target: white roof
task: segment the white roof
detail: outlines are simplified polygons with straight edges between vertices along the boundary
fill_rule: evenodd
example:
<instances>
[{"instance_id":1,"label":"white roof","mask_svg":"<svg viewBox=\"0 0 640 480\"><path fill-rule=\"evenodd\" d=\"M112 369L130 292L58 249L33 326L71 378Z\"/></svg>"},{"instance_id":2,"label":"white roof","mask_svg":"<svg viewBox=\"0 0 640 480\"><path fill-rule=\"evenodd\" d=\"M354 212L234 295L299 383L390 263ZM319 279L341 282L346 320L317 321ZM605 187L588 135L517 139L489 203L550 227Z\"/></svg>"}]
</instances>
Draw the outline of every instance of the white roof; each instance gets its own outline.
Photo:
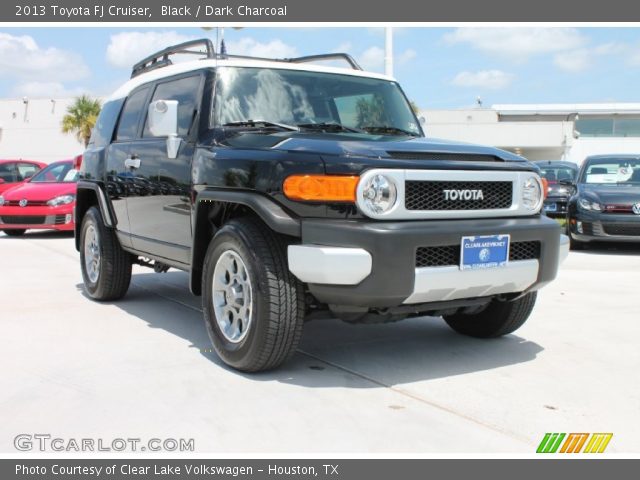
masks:
<instances>
[{"instance_id":1,"label":"white roof","mask_svg":"<svg viewBox=\"0 0 640 480\"><path fill-rule=\"evenodd\" d=\"M549 115L592 114L613 114L617 113L622 114L640 114L640 103L577 103L575 104L498 104L491 106L495 111L501 115L536 115L534 114Z\"/></svg>"},{"instance_id":2,"label":"white roof","mask_svg":"<svg viewBox=\"0 0 640 480\"><path fill-rule=\"evenodd\" d=\"M169 76L201 69L227 66L236 67L254 67L280 69L326 73L331 73L395 81L394 78L381 74L352 69L325 66L308 63L295 63L246 59L204 59L195 61L183 62L149 71L131 79L121 86L109 97L107 101L123 98L140 85Z\"/></svg>"}]
</instances>

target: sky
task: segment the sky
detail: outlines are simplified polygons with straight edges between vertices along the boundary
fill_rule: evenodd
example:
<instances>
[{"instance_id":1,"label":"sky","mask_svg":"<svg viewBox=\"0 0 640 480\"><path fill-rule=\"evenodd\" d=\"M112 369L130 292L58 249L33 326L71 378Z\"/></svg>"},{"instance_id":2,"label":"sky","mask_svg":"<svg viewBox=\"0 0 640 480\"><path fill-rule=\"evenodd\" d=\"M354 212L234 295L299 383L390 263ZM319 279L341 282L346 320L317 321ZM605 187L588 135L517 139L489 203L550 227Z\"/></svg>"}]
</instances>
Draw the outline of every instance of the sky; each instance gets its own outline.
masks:
<instances>
[{"instance_id":1,"label":"sky","mask_svg":"<svg viewBox=\"0 0 640 480\"><path fill-rule=\"evenodd\" d=\"M400 82L408 97L424 109L466 108L475 105L479 96L484 106L507 103L640 102L638 83L640 76L640 28L491 27L440 28L434 27L394 27L395 76ZM85 93L94 96L107 95L128 79L132 65L148 54L170 45L193 38L216 37L216 30L170 27L154 28L116 27L94 28L0 28L0 98L73 96ZM278 28L248 27L240 30L226 28L224 32L228 53L272 57L287 57L332 52L349 52L367 70L382 72L384 68L384 29L361 27Z\"/></svg>"}]
</instances>

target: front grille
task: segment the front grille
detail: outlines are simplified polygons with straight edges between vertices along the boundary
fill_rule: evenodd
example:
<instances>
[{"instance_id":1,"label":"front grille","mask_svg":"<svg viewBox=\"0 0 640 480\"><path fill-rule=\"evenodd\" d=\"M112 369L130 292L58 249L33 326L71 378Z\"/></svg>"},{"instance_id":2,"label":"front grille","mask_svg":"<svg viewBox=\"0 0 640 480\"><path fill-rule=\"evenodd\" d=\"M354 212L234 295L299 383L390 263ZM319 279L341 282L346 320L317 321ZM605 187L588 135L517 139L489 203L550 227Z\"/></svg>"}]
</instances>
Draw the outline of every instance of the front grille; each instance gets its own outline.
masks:
<instances>
[{"instance_id":1,"label":"front grille","mask_svg":"<svg viewBox=\"0 0 640 480\"><path fill-rule=\"evenodd\" d=\"M55 215L54 224L57 225L61 225L65 224L65 221L66 215L62 214L60 215Z\"/></svg>"},{"instance_id":2,"label":"front grille","mask_svg":"<svg viewBox=\"0 0 640 480\"><path fill-rule=\"evenodd\" d=\"M405 206L407 210L426 210L430 211L459 210L504 209L510 208L512 204L512 181L474 181L470 182L456 181L406 181L405 186ZM447 199L445 195L445 190L477 190L482 191L482 199L457 200Z\"/></svg>"},{"instance_id":3,"label":"front grille","mask_svg":"<svg viewBox=\"0 0 640 480\"><path fill-rule=\"evenodd\" d=\"M460 245L449 245L447 246L419 247L416 252L416 267L420 268L425 267L456 266L460 264ZM509 261L513 261L539 259L540 255L541 245L539 241L528 241L526 242L514 242L510 244Z\"/></svg>"},{"instance_id":4,"label":"front grille","mask_svg":"<svg viewBox=\"0 0 640 480\"><path fill-rule=\"evenodd\" d=\"M536 259L540 259L540 251L541 245L539 241L529 241L527 242L515 242L510 245L509 257L509 261L527 260Z\"/></svg>"},{"instance_id":5,"label":"front grille","mask_svg":"<svg viewBox=\"0 0 640 480\"><path fill-rule=\"evenodd\" d=\"M640 224L603 224L604 232L609 235L635 236L640 236Z\"/></svg>"},{"instance_id":6,"label":"front grille","mask_svg":"<svg viewBox=\"0 0 640 480\"><path fill-rule=\"evenodd\" d=\"M16 225L18 224L27 225L31 225L44 224L46 216L1 216L2 220L4 224L12 224Z\"/></svg>"},{"instance_id":7,"label":"front grille","mask_svg":"<svg viewBox=\"0 0 640 480\"><path fill-rule=\"evenodd\" d=\"M36 206L46 206L48 201L28 200L26 205L25 206L25 207ZM4 206L20 206L19 204L20 200L6 200L4 204Z\"/></svg>"},{"instance_id":8,"label":"front grille","mask_svg":"<svg viewBox=\"0 0 640 480\"><path fill-rule=\"evenodd\" d=\"M388 151L387 153L393 158L397 159L412 160L432 160L455 161L466 161L489 162L503 161L500 158L492 155L466 154L454 153L416 152Z\"/></svg>"}]
</instances>

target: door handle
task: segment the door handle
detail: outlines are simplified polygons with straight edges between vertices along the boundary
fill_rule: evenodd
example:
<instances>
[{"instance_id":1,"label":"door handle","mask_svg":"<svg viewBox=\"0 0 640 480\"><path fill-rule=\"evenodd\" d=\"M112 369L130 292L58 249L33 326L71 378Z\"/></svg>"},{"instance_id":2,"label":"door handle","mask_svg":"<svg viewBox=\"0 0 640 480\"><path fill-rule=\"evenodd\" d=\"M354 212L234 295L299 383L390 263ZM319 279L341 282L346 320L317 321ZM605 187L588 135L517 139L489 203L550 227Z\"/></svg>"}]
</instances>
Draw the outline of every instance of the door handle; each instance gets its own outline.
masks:
<instances>
[{"instance_id":1,"label":"door handle","mask_svg":"<svg viewBox=\"0 0 640 480\"><path fill-rule=\"evenodd\" d=\"M131 156L127 158L126 158L124 162L125 167L129 168L136 169L140 168L141 162L140 158L136 156Z\"/></svg>"}]
</instances>

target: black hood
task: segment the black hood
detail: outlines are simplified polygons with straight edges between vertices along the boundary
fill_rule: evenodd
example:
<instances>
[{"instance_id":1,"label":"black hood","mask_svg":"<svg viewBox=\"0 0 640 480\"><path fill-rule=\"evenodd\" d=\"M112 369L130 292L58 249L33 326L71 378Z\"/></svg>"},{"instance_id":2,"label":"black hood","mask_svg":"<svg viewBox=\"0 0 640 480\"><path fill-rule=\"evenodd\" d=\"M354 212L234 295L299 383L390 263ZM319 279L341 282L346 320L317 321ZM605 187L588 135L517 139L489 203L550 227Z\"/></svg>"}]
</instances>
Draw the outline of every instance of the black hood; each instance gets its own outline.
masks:
<instances>
[{"instance_id":1,"label":"black hood","mask_svg":"<svg viewBox=\"0 0 640 480\"><path fill-rule=\"evenodd\" d=\"M579 192L584 195L591 197L605 204L632 204L640 202L640 185L615 185L617 186L602 184L579 184Z\"/></svg>"},{"instance_id":2,"label":"black hood","mask_svg":"<svg viewBox=\"0 0 640 480\"><path fill-rule=\"evenodd\" d=\"M432 168L487 169L487 161L492 163L491 169L514 169L531 170L536 168L522 157L497 148L423 137L403 137L383 135L341 134L326 133L322 134L301 132L283 132L272 134L261 134L246 132L236 134L224 139L221 143L237 149L256 149L301 154L311 154L320 156L324 160L327 173L336 173L354 172L364 167L419 168Z\"/></svg>"}]
</instances>

